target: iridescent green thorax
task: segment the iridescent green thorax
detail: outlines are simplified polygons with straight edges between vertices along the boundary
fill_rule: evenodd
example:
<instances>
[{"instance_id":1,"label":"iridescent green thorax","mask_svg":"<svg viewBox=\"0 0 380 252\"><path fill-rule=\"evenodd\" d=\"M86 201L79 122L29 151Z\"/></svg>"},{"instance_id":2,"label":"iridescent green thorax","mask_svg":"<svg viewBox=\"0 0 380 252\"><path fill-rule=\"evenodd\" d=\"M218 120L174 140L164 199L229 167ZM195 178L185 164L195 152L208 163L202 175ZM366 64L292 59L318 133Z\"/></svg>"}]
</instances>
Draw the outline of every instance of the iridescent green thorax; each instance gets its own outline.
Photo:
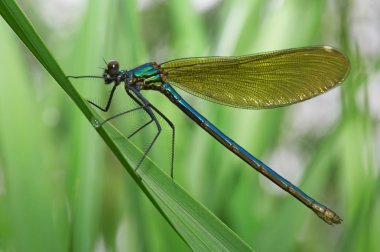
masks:
<instances>
[{"instance_id":1,"label":"iridescent green thorax","mask_svg":"<svg viewBox=\"0 0 380 252\"><path fill-rule=\"evenodd\" d=\"M157 63L153 62L151 63L147 63L128 71L128 77L130 81L130 83L140 83L142 89L155 89L165 80L164 75ZM155 83L160 84L158 85L151 85Z\"/></svg>"},{"instance_id":2,"label":"iridescent green thorax","mask_svg":"<svg viewBox=\"0 0 380 252\"><path fill-rule=\"evenodd\" d=\"M147 63L130 70L129 72L133 77L138 78L146 79L160 73L159 69L157 68L157 64L155 63Z\"/></svg>"}]
</instances>

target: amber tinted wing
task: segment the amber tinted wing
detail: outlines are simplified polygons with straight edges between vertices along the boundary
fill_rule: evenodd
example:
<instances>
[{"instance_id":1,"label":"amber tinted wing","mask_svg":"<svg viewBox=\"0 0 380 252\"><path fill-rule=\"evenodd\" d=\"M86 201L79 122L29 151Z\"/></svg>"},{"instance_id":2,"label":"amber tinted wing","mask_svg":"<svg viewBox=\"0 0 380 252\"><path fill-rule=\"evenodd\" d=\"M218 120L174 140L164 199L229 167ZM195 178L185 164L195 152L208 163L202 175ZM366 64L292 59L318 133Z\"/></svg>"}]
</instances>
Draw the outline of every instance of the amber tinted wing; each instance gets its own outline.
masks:
<instances>
[{"instance_id":1,"label":"amber tinted wing","mask_svg":"<svg viewBox=\"0 0 380 252\"><path fill-rule=\"evenodd\" d=\"M202 98L229 106L253 109L277 107L291 104L311 98L325 92L341 83L347 75L349 70L349 62L346 56L333 48L325 46L319 47L309 47L292 49L235 57L207 57L178 59L161 64L162 69L167 72L166 81L186 91Z\"/></svg>"}]
</instances>

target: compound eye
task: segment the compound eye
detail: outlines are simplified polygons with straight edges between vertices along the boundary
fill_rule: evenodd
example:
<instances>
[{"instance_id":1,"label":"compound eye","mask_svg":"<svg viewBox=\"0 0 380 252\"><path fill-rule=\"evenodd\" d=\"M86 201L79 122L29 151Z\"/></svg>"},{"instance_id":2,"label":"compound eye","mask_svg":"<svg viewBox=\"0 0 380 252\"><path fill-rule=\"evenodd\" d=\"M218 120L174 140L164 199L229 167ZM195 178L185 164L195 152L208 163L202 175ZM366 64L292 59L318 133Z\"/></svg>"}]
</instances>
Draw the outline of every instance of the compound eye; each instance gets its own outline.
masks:
<instances>
[{"instance_id":1,"label":"compound eye","mask_svg":"<svg viewBox=\"0 0 380 252\"><path fill-rule=\"evenodd\" d=\"M107 65L107 73L112 77L114 77L118 75L119 71L119 65L118 61L114 60L111 60Z\"/></svg>"}]
</instances>

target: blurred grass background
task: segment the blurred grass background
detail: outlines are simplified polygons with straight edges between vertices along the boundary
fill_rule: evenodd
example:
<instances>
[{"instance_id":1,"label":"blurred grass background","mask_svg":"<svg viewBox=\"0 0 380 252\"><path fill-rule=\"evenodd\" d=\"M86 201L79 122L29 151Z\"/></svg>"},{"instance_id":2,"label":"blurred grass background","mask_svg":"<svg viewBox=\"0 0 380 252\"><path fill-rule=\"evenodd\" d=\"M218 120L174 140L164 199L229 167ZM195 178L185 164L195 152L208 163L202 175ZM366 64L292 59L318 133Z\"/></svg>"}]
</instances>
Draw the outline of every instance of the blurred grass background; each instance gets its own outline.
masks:
<instances>
[{"instance_id":1,"label":"blurred grass background","mask_svg":"<svg viewBox=\"0 0 380 252\"><path fill-rule=\"evenodd\" d=\"M307 1L295 0L247 1L194 1L173 0L159 1L59 1L19 1L19 3L67 74L97 74L104 65L103 59L118 59L127 69L149 61L159 62L188 56L235 55L310 45L330 44L347 54L351 61L351 75L342 86L320 97L287 108L259 111L240 110L209 103L190 95L182 94L199 111L228 135L252 153L316 198L338 212L345 222L335 227L328 226L290 196L281 192L222 147L158 93L145 93L149 100L168 116L176 126L175 179L195 198L205 205L257 251L379 251L380 243L377 237L380 232L380 202L379 155L380 141L378 87L380 59L380 21L376 14L380 7L375 1ZM0 247L2 251L185 251L189 249L141 192L75 106L2 20L0 24L1 66L0 73ZM103 87L90 79L89 85L79 87L89 97L97 96ZM168 157L156 149L150 156L159 163L167 163Z\"/></svg>"}]
</instances>

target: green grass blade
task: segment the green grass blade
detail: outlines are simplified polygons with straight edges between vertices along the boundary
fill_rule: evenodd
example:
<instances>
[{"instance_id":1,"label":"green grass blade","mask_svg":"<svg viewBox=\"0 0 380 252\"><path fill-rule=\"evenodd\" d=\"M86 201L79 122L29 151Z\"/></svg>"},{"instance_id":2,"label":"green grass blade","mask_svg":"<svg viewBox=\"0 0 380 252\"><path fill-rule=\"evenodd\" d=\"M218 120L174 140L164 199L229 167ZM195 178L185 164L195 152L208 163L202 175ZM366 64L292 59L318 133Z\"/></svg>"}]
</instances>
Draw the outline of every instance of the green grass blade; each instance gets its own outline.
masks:
<instances>
[{"instance_id":1,"label":"green grass blade","mask_svg":"<svg viewBox=\"0 0 380 252\"><path fill-rule=\"evenodd\" d=\"M192 249L196 251L251 251L251 248L211 213L200 204L193 199L172 180L152 163L151 164L141 168L139 172L141 179L136 175L127 161L127 156L124 155L126 148L135 148L131 143L125 142L121 145L112 140L111 136L115 136L119 133L111 126L107 125L105 127L97 128L97 131L129 173L151 201L177 232ZM65 76L60 67L48 51L44 44L18 6L14 1L9 0L0 2L0 13L14 31L39 61L77 105L90 122L94 115L91 109L75 90Z\"/></svg>"}]
</instances>

